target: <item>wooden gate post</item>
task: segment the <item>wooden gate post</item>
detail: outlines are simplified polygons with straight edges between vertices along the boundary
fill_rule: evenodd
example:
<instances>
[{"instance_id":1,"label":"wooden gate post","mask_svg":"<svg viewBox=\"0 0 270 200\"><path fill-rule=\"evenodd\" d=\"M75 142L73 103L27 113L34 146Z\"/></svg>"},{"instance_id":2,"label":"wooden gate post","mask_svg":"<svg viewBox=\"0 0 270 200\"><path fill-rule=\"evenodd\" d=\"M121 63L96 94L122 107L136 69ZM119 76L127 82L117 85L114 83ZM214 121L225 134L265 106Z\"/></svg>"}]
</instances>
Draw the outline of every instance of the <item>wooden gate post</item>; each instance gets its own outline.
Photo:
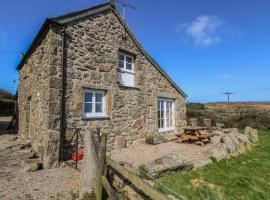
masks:
<instances>
[{"instance_id":1,"label":"wooden gate post","mask_svg":"<svg viewBox=\"0 0 270 200\"><path fill-rule=\"evenodd\" d=\"M101 136L100 148L99 155L99 174L98 178L97 189L96 194L97 200L102 200L103 185L102 184L102 177L104 174L105 165L106 159L106 149L107 139L107 135L106 133L102 133Z\"/></svg>"}]
</instances>

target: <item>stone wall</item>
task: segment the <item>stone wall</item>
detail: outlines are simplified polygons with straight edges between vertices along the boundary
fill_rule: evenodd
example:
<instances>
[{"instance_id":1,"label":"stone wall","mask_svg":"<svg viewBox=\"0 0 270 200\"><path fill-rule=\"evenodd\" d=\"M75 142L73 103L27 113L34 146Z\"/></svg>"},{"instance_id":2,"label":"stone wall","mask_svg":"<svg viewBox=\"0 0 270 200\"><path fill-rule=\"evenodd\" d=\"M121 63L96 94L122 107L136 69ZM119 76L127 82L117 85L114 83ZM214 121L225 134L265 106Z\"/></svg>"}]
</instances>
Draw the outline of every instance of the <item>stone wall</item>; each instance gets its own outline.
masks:
<instances>
[{"instance_id":1,"label":"stone wall","mask_svg":"<svg viewBox=\"0 0 270 200\"><path fill-rule=\"evenodd\" d=\"M175 123L176 131L186 124L185 114L186 110L185 99L159 71L152 64L141 52L129 36L123 39L123 26L112 11L105 11L99 14L75 21L67 24L66 32L65 59L66 64L65 109L65 126L69 129L81 127L81 133L89 132L94 128L101 128L101 131L108 133L108 150L112 149L114 141L116 136L125 136L128 146L135 140L143 136L147 133L154 133L158 132L157 121L157 97L165 97L174 99ZM19 105L20 109L20 133L24 135L27 131L27 124L25 116L27 112L26 104L26 100L30 95L34 105L35 120L29 124L35 124L35 134L39 136L33 138L35 149L42 148L46 148L42 151L51 151L52 157L47 163L55 161L58 145L59 147L59 123L61 96L61 58L62 54L61 37L61 33L56 27L50 29L46 37L29 59L27 63L20 71ZM106 109L107 117L100 119L84 119L82 116L82 97L84 88L98 89L106 91ZM135 88L119 86L117 82L117 76L118 54L119 50L124 51L133 55L135 59ZM36 94L38 90L45 95L44 96ZM39 144L43 141L46 141L43 146ZM26 73L29 78L24 78ZM67 138L71 136L71 134L67 134Z\"/></svg>"},{"instance_id":2,"label":"stone wall","mask_svg":"<svg viewBox=\"0 0 270 200\"><path fill-rule=\"evenodd\" d=\"M53 61L55 58L55 38L56 34L50 29L47 33L45 37L35 50L29 57L26 62L19 71L18 101L19 117L19 134L24 138L32 140L32 146L42 160L45 168L51 166L58 161L59 141L59 127L54 126L54 113L57 112L57 121L59 118L59 107L52 98L60 95L60 91L54 91L54 86L52 77L56 72L56 68L53 67Z\"/></svg>"},{"instance_id":3,"label":"stone wall","mask_svg":"<svg viewBox=\"0 0 270 200\"><path fill-rule=\"evenodd\" d=\"M185 125L185 104L183 96L179 94L171 84L146 58L137 47L129 36L125 41L122 36L123 32L123 27L115 15L111 12L107 12L73 22L67 25L66 33L68 38L66 47L67 55L67 81L70 85L67 89L66 114L67 126L72 127L81 127L85 133L94 127L100 127L102 132L108 132L108 137L109 149L113 147L115 136L120 135L124 136L127 140L127 145L129 145L135 140L149 132L153 133L157 131L157 97L167 97L175 99L175 125L177 129ZM100 119L82 119L81 115L82 111L82 88L101 89L107 91L106 98L108 118ZM119 50L125 51L131 54L135 57L135 88L119 86L117 82L117 76L118 54Z\"/></svg>"}]
</instances>

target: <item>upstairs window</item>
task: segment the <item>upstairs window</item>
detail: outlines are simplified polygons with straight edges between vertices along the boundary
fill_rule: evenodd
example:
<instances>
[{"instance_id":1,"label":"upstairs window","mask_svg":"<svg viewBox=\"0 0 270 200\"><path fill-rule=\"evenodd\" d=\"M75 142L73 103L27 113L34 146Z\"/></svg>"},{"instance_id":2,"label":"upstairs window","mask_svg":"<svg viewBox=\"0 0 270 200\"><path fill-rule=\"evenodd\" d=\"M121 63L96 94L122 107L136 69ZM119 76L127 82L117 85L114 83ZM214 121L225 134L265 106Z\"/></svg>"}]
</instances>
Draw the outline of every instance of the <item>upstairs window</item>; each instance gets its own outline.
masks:
<instances>
[{"instance_id":1,"label":"upstairs window","mask_svg":"<svg viewBox=\"0 0 270 200\"><path fill-rule=\"evenodd\" d=\"M118 81L120 85L133 87L134 85L134 58L130 55L123 53L120 52L118 55Z\"/></svg>"},{"instance_id":2,"label":"upstairs window","mask_svg":"<svg viewBox=\"0 0 270 200\"><path fill-rule=\"evenodd\" d=\"M91 90L85 89L83 95L83 116L87 118L96 117L104 117L105 115L105 92L103 91L95 90Z\"/></svg>"},{"instance_id":3,"label":"upstairs window","mask_svg":"<svg viewBox=\"0 0 270 200\"><path fill-rule=\"evenodd\" d=\"M174 124L173 107L173 101L169 99L160 98L159 100L158 98L158 126L159 132L169 131L174 129Z\"/></svg>"},{"instance_id":4,"label":"upstairs window","mask_svg":"<svg viewBox=\"0 0 270 200\"><path fill-rule=\"evenodd\" d=\"M125 71L133 72L133 57L127 54L121 53L119 53L118 58L118 68Z\"/></svg>"}]
</instances>

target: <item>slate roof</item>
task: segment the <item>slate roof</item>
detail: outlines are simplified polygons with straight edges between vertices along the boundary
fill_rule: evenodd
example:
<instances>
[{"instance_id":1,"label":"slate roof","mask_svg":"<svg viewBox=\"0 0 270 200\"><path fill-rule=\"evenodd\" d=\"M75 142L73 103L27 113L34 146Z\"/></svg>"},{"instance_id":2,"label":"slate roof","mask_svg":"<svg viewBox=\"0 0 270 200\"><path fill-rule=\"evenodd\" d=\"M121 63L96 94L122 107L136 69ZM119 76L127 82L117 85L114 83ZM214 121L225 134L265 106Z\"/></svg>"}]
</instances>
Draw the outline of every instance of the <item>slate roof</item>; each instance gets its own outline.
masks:
<instances>
[{"instance_id":1,"label":"slate roof","mask_svg":"<svg viewBox=\"0 0 270 200\"><path fill-rule=\"evenodd\" d=\"M149 55L138 41L135 36L126 24L121 16L118 12L113 4L109 3L105 3L103 4L102 4L85 9L77 11L60 16L46 19L30 46L26 52L26 53L20 62L17 67L17 70L20 70L31 54L35 49L36 47L42 40L51 26L64 26L68 23L83 18L96 14L106 11L107 11L111 10L116 16L123 26L125 26L126 31L138 48L145 57L158 69L160 73L162 73L175 88L183 97L187 97L187 96L181 89L170 77L154 59Z\"/></svg>"}]
</instances>

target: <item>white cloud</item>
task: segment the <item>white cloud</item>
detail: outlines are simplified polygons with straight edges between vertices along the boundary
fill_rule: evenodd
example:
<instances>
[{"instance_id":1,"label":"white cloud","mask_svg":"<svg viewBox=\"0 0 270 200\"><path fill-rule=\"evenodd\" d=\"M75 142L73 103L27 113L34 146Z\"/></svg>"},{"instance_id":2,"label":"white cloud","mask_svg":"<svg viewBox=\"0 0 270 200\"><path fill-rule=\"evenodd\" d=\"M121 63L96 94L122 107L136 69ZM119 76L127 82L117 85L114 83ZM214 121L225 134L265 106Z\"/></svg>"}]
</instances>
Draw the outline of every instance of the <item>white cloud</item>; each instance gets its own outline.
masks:
<instances>
[{"instance_id":1,"label":"white cloud","mask_svg":"<svg viewBox=\"0 0 270 200\"><path fill-rule=\"evenodd\" d=\"M195 44L201 46L209 46L220 42L222 39L219 32L225 23L216 16L212 15L213 16L201 15L203 16L198 16L195 20L189 23L184 23L180 25L177 25L176 30L179 31L184 31L187 35L193 39Z\"/></svg>"}]
</instances>

